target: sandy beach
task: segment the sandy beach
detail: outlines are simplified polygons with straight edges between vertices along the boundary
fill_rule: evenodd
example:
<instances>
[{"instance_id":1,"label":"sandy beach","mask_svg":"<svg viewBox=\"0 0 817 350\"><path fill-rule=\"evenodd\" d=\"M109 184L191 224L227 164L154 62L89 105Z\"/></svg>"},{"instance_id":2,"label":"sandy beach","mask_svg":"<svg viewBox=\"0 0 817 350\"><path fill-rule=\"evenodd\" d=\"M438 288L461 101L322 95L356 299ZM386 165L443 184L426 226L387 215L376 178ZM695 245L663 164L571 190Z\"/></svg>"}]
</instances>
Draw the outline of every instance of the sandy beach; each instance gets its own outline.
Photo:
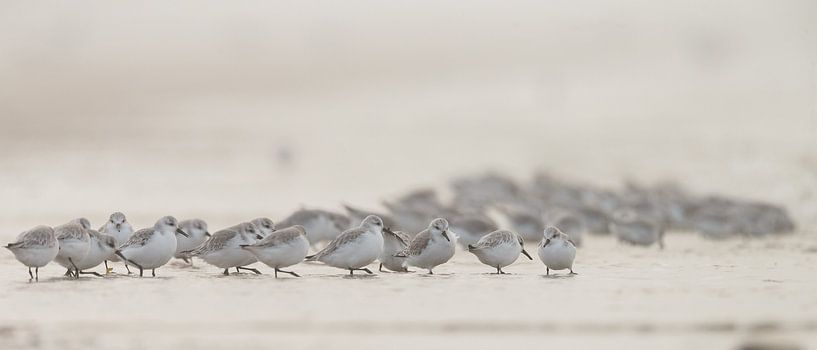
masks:
<instances>
[{"instance_id":1,"label":"sandy beach","mask_svg":"<svg viewBox=\"0 0 817 350\"><path fill-rule=\"evenodd\" d=\"M274 279L266 267L263 275L220 276L220 271L197 260L195 269L174 264L159 269L157 279L115 275L68 280L56 263L40 270L40 283L28 283L27 271L5 249L0 254L0 349L263 349L320 349L422 348L731 349L756 341L799 349L817 348L817 136L817 25L814 2L622 2L592 1L586 4L476 1L464 8L458 2L240 2L199 1L166 3L78 4L0 3L0 203L0 243L37 224L58 225L82 215L96 228L114 211L123 211L136 228L150 227L161 215L206 219L215 230L264 215L278 221L300 206L340 210L342 202L383 211L381 201L427 185L449 200L448 180L493 170L524 182L539 170L573 182L617 189L626 180L649 184L671 179L696 194L713 193L781 204L797 222L797 233L754 239L707 240L694 233L670 232L665 250L620 245L610 236L589 236L577 256L575 276L545 276L541 262L521 259L499 277L462 250L434 276L384 273L348 279L343 271L311 263L293 267L305 277Z\"/></svg>"}]
</instances>

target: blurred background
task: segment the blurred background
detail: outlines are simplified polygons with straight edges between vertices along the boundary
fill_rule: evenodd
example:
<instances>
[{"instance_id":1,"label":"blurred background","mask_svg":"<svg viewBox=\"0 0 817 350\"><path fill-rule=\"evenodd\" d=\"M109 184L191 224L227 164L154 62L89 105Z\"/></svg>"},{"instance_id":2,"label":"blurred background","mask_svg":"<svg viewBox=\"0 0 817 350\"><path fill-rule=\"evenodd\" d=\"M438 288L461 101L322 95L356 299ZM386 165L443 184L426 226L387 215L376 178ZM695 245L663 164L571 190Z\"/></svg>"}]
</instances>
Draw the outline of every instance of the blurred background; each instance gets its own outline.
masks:
<instances>
[{"instance_id":1,"label":"blurred background","mask_svg":"<svg viewBox=\"0 0 817 350\"><path fill-rule=\"evenodd\" d=\"M5 348L141 348L148 343L159 348L260 348L281 340L290 348L380 348L387 344L415 345L400 336L424 337L431 348L540 346L544 334L552 347L728 348L755 334L781 335L801 345L817 345L813 270L817 254L817 139L817 1L467 1L364 1L0 2L0 237L3 243L36 224L57 225L83 215L96 227L114 211L123 211L137 229L151 225L162 215L206 218L214 230L259 216L282 218L301 206L341 211L342 202L383 211L382 202L427 185L446 193L450 179L492 171L525 182L541 171L572 183L618 188L626 179L646 185L672 179L696 194L714 193L783 205L798 225L796 234L717 243L686 235L668 237L668 249L626 247L598 236L578 253L576 278L540 279L545 266L525 259L508 268L517 275L494 279L472 255L461 252L431 281L418 275L381 274L370 280L345 280L325 266L301 264L307 279L274 281L268 275L219 279L214 267L162 268L158 279L88 278L76 283L62 279L60 267L48 266L39 284L26 284L24 269L8 254L2 254L0 344ZM505 299L520 307L519 314L508 311Z\"/></svg>"},{"instance_id":2,"label":"blurred background","mask_svg":"<svg viewBox=\"0 0 817 350\"><path fill-rule=\"evenodd\" d=\"M810 1L758 2L542 2L413 2L194 2L113 4L101 1L82 4L3 2L0 7L0 194L5 200L0 222L15 222L56 224L82 214L102 221L112 209L124 211L146 225L162 214L232 219L256 215L281 216L301 205L336 208L341 201L372 204L416 186L441 184L453 177L491 169L525 180L538 168L564 177L601 185L617 185L624 178L645 181L674 178L694 191L732 194L784 203L799 222L815 222L817 176L817 4Z\"/></svg>"}]
</instances>

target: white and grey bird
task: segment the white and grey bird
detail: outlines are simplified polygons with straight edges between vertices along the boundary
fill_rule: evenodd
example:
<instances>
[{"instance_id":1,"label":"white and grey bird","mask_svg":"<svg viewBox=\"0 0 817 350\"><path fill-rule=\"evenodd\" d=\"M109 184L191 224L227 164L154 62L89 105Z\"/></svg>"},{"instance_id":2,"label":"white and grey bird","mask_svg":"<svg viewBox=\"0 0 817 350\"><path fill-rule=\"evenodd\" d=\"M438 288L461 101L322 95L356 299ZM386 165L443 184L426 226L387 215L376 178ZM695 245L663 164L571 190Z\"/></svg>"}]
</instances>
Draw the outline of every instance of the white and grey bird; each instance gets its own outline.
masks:
<instances>
[{"instance_id":1,"label":"white and grey bird","mask_svg":"<svg viewBox=\"0 0 817 350\"><path fill-rule=\"evenodd\" d=\"M237 271L244 270L253 272L257 274L262 274L257 269L244 267L257 261L256 257L249 251L242 249L242 245L250 245L255 243L257 239L262 238L258 233L257 228L251 222L247 222L218 231L212 234L212 236L200 246L190 251L181 253L188 257L199 257L207 263L214 266L224 269L223 274L229 276L229 269L235 267Z\"/></svg>"},{"instance_id":2,"label":"white and grey bird","mask_svg":"<svg viewBox=\"0 0 817 350\"><path fill-rule=\"evenodd\" d=\"M208 231L208 225L204 220L198 219L181 220L178 225L181 230L188 234L188 237L183 236L177 237L177 245L174 257L178 259L181 259L187 263L193 264L191 259L182 253L191 250L203 244L211 235Z\"/></svg>"},{"instance_id":3,"label":"white and grey bird","mask_svg":"<svg viewBox=\"0 0 817 350\"><path fill-rule=\"evenodd\" d=\"M364 271L370 274L373 272L365 267L375 261L380 255L383 249L384 242L382 232L384 227L383 222L378 216L370 215L363 220L360 226L345 231L323 249L314 255L306 257L307 261L319 261L333 267L349 270L351 276L356 271Z\"/></svg>"},{"instance_id":4,"label":"white and grey bird","mask_svg":"<svg viewBox=\"0 0 817 350\"><path fill-rule=\"evenodd\" d=\"M652 220L647 217L639 217L633 210L619 210L613 214L610 226L610 232L614 234L619 241L635 245L648 246L657 243L660 249L664 249L664 244L663 240L664 232L661 224L656 220Z\"/></svg>"},{"instance_id":5,"label":"white and grey bird","mask_svg":"<svg viewBox=\"0 0 817 350\"><path fill-rule=\"evenodd\" d=\"M271 219L264 217L260 217L262 218L257 218L251 221L258 229L258 232L261 236L266 237L268 236L276 230L276 226Z\"/></svg>"},{"instance_id":6,"label":"white and grey bird","mask_svg":"<svg viewBox=\"0 0 817 350\"><path fill-rule=\"evenodd\" d=\"M284 268L295 265L303 261L307 254L309 249L309 242L306 236L306 232L303 226L297 225L274 231L252 245L241 245L241 248L250 252L261 262L274 269L276 279L279 272L286 273L296 277L301 277L296 272L281 270Z\"/></svg>"},{"instance_id":7,"label":"white and grey bird","mask_svg":"<svg viewBox=\"0 0 817 350\"><path fill-rule=\"evenodd\" d=\"M133 229L131 225L127 220L124 214L120 212L114 212L109 216L109 220L99 228L99 233L113 237L115 240L115 245L118 247L125 243L133 233ZM113 253L105 262L106 272L112 271L107 265L107 260L117 262L121 260ZM130 272L127 264L125 264L126 268Z\"/></svg>"},{"instance_id":8,"label":"white and grey bird","mask_svg":"<svg viewBox=\"0 0 817 350\"><path fill-rule=\"evenodd\" d=\"M306 231L307 238L313 246L320 242L333 240L342 232L350 227L350 223L349 218L341 214L319 209L299 209L283 220L276 224L280 227L288 227L296 225L300 225L304 227Z\"/></svg>"},{"instance_id":9,"label":"white and grey bird","mask_svg":"<svg viewBox=\"0 0 817 350\"><path fill-rule=\"evenodd\" d=\"M399 272L409 272L405 264L406 258L405 256L396 256L408 247L411 240L410 236L401 231L393 231L388 227L384 227L383 232L383 237L384 241L383 250L378 258L380 265L378 270L382 272L384 267L390 271Z\"/></svg>"},{"instance_id":10,"label":"white and grey bird","mask_svg":"<svg viewBox=\"0 0 817 350\"><path fill-rule=\"evenodd\" d=\"M569 269L571 274L575 274L572 268L576 253L576 248L574 243L570 240L569 236L553 226L550 226L545 229L543 238L539 245L538 251L538 255L540 259L546 267L546 274L549 275L550 270L560 270Z\"/></svg>"},{"instance_id":11,"label":"white and grey bird","mask_svg":"<svg viewBox=\"0 0 817 350\"><path fill-rule=\"evenodd\" d=\"M87 229L90 225L87 219L80 218L54 228L55 234L60 246L59 251L54 260L69 271L66 275L79 278L78 268L76 263L83 259L88 253L90 246L90 239Z\"/></svg>"},{"instance_id":12,"label":"white and grey bird","mask_svg":"<svg viewBox=\"0 0 817 350\"><path fill-rule=\"evenodd\" d=\"M475 244L467 246L470 253L474 253L482 263L490 266L496 268L497 274L505 274L502 268L511 264L517 260L520 254L523 254L531 260L532 258L524 248L524 243L521 236L513 232L506 230L497 230L484 236Z\"/></svg>"},{"instance_id":13,"label":"white and grey bird","mask_svg":"<svg viewBox=\"0 0 817 350\"><path fill-rule=\"evenodd\" d=\"M140 270L140 277L143 276L144 270L148 269L152 270L152 276L155 277L155 269L164 265L172 258L176 251L177 241L176 235L188 236L188 234L181 230L178 226L177 220L171 216L165 216L158 220L152 228L141 229L137 231L122 245L116 250L116 255L123 259L126 263L136 267Z\"/></svg>"},{"instance_id":14,"label":"white and grey bird","mask_svg":"<svg viewBox=\"0 0 817 350\"><path fill-rule=\"evenodd\" d=\"M74 263L75 264L80 274L92 274L99 277L103 276L96 272L88 272L84 271L98 266L107 260L115 252L117 247L115 238L111 236L102 234L98 231L89 229L87 231L89 235L89 250L85 257Z\"/></svg>"},{"instance_id":15,"label":"white and grey bird","mask_svg":"<svg viewBox=\"0 0 817 350\"><path fill-rule=\"evenodd\" d=\"M23 232L17 237L16 241L5 246L5 248L11 251L19 262L28 267L28 271L30 276L30 280L38 280L38 271L40 267L44 267L56 257L60 249L59 244L54 231L51 227L41 225ZM31 267L35 267L35 273L32 274Z\"/></svg>"},{"instance_id":16,"label":"white and grey bird","mask_svg":"<svg viewBox=\"0 0 817 350\"><path fill-rule=\"evenodd\" d=\"M555 210L547 215L549 225L554 226L567 235L577 248L582 245L583 237L587 230L583 218L576 214L563 210Z\"/></svg>"},{"instance_id":17,"label":"white and grey bird","mask_svg":"<svg viewBox=\"0 0 817 350\"><path fill-rule=\"evenodd\" d=\"M455 243L449 233L449 224L447 220L442 218L436 218L430 222L427 228L416 235L412 240L407 249L396 255L406 257L406 263L411 266L427 269L429 274L433 274L433 268L450 260L453 256L455 252Z\"/></svg>"}]
</instances>

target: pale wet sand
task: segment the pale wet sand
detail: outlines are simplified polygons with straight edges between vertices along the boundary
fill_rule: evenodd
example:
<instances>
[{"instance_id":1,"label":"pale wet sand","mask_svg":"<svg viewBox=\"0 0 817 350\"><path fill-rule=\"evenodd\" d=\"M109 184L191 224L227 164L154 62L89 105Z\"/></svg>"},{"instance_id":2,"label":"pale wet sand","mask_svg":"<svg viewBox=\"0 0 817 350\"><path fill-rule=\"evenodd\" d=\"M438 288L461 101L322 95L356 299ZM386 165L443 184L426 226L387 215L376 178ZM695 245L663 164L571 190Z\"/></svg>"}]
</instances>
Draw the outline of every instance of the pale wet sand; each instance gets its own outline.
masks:
<instances>
[{"instance_id":1,"label":"pale wet sand","mask_svg":"<svg viewBox=\"0 0 817 350\"><path fill-rule=\"evenodd\" d=\"M269 268L262 266L263 275L221 276L221 270L198 261L194 269L175 264L159 269L157 278L114 275L103 278L85 277L78 281L61 277L63 270L53 264L41 270L41 282L28 284L25 270L6 253L0 260L0 277L3 286L0 307L0 348L87 349L138 349L149 344L155 349L192 348L210 349L223 348L261 349L274 345L292 350L330 347L354 349L407 348L419 340L432 349L468 346L507 348L562 345L581 348L616 347L677 349L702 348L731 348L748 340L763 339L810 348L817 346L817 283L812 271L817 261L817 238L799 233L778 239L713 242L688 234L672 234L667 239L667 250L619 245L610 237L592 237L577 256L575 277L561 273L546 278L540 261L521 260L505 269L511 275L494 275L472 255L460 250L451 263L438 267L436 275L385 273L347 277L346 272L317 264L301 264L291 268L305 277L274 279Z\"/></svg>"}]
</instances>

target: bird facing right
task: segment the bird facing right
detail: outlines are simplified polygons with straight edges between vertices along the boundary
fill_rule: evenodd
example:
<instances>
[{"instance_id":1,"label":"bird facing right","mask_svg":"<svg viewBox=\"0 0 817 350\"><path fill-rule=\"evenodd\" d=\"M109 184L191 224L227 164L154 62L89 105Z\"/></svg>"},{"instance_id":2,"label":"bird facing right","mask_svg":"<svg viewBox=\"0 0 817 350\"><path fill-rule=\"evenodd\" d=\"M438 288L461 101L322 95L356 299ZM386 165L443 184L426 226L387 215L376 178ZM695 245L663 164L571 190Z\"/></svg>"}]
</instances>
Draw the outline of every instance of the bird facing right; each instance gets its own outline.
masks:
<instances>
[{"instance_id":1,"label":"bird facing right","mask_svg":"<svg viewBox=\"0 0 817 350\"><path fill-rule=\"evenodd\" d=\"M524 248L524 243L521 236L513 232L506 230L498 230L485 235L476 242L478 243L468 246L469 252L474 253L481 262L492 267L496 268L497 274L506 274L502 270L502 268L511 264L517 260L520 254L523 254L531 260L533 259Z\"/></svg>"},{"instance_id":2,"label":"bird facing right","mask_svg":"<svg viewBox=\"0 0 817 350\"><path fill-rule=\"evenodd\" d=\"M412 240L406 250L394 256L406 257L406 263L412 266L427 269L429 274L433 274L433 268L446 262L452 258L455 252L455 244L452 240L448 232L449 224L447 220L442 218L436 218L429 224L427 228L416 235Z\"/></svg>"},{"instance_id":3,"label":"bird facing right","mask_svg":"<svg viewBox=\"0 0 817 350\"><path fill-rule=\"evenodd\" d=\"M384 227L383 222L378 216L373 215L369 215L362 222L360 226L345 231L319 252L311 256L306 257L306 261L320 261L330 266L348 270L352 276L355 271L364 271L372 275L372 271L365 267L375 261L382 252L384 243L382 232Z\"/></svg>"},{"instance_id":4,"label":"bird facing right","mask_svg":"<svg viewBox=\"0 0 817 350\"><path fill-rule=\"evenodd\" d=\"M544 235L543 239L539 245L538 254L540 259L546 266L547 276L551 269L560 270L569 269L571 274L575 274L572 269L576 253L576 247L566 234L562 232L557 228L553 226L549 226L544 231Z\"/></svg>"}]
</instances>

